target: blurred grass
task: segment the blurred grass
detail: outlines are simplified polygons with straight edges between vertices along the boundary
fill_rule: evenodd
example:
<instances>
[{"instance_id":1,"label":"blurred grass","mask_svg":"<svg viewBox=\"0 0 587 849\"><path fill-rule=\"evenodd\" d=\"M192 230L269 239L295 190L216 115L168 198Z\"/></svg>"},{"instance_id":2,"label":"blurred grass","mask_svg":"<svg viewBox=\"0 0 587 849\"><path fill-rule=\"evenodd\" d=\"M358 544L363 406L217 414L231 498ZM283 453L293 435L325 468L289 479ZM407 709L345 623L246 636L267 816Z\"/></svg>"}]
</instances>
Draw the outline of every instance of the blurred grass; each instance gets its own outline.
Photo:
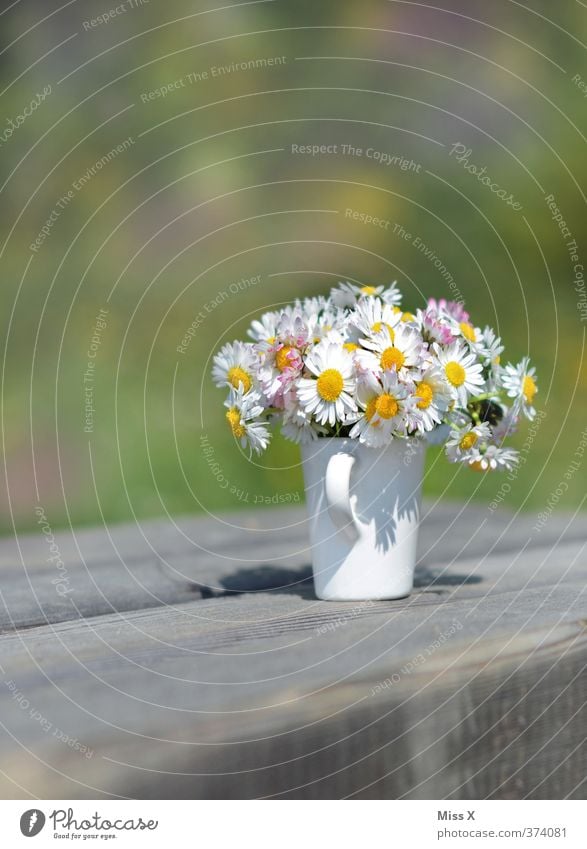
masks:
<instances>
[{"instance_id":1,"label":"blurred grass","mask_svg":"<svg viewBox=\"0 0 587 849\"><path fill-rule=\"evenodd\" d=\"M7 487L2 503L0 531L33 526L36 499L44 504L52 524L83 524L203 510L246 509L263 499L301 497L303 486L297 448L277 436L268 453L253 465L237 448L224 423L223 395L209 379L210 356L224 341L244 337L250 320L273 304L324 291L343 277L382 284L397 278L409 307L452 293L439 272L413 244L392 234L395 221L431 248L452 273L475 323L495 325L506 344L505 358L516 361L528 352L539 369L537 405L546 416L503 504L539 511L562 479L585 427L583 337L567 252L538 187L554 193L577 242L584 237L584 100L570 78L583 66L581 49L568 34L535 18L528 34L528 13L509 4L455 4L454 8L514 35L406 4L367 3L354 7L330 3L250 6L154 30L96 60L58 87L55 82L82 62L141 30L160 26L167 13L153 4L75 41L14 81L3 97L5 115L15 115L49 79L55 92L0 151L3 176L2 254L4 357L3 412ZM427 496L491 502L506 478L454 468L430 450L425 487ZM139 95L196 70L259 56L288 56L284 67L233 74L175 91L168 97L144 105ZM419 175L383 167L365 157L300 157L290 153L292 143L348 143L412 157L423 165ZM60 196L97 160L131 134L136 142L77 193L37 255L28 249ZM83 431L83 377L96 314L102 307L110 310L96 361L94 430ZM511 211L448 155L457 140L472 148L472 160L523 203L523 213ZM199 311L231 282L258 274L260 283L232 297L209 314L182 355L175 350ZM3 55L2 76L8 85L45 50L39 30ZM536 8L573 34L585 23L585 11L571 4L555 10L540 2ZM26 12L7 15L6 42L41 16L42 3L29 3ZM347 206L391 220L385 232L344 220ZM572 476L558 507L576 508L584 498L584 470ZM56 15L51 21L53 45L82 23ZM363 61L295 61L295 56L363 56ZM199 442L207 434L220 472L213 472ZM172 17L193 13L193 4L177 3ZM275 32L217 41L227 35L261 30ZM418 32L419 38L375 31ZM526 428L513 441L521 448ZM413 133L443 142L436 146ZM540 54L564 67L563 74Z\"/></svg>"}]
</instances>

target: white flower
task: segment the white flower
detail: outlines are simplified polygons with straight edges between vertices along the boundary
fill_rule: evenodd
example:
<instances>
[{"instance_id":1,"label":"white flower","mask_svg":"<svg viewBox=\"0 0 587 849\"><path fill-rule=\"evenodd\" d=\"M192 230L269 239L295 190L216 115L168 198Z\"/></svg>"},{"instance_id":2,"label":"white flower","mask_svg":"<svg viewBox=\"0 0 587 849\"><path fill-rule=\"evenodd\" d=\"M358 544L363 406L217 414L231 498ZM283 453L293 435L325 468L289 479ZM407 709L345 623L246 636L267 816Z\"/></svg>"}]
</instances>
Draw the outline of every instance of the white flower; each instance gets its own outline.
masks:
<instances>
[{"instance_id":1,"label":"white flower","mask_svg":"<svg viewBox=\"0 0 587 849\"><path fill-rule=\"evenodd\" d=\"M485 445L491 434L490 427L486 422L478 425L471 424L461 429L455 430L451 430L449 437L446 443L445 449L448 459L452 462L466 461L478 458L480 445Z\"/></svg>"},{"instance_id":2,"label":"white flower","mask_svg":"<svg viewBox=\"0 0 587 849\"><path fill-rule=\"evenodd\" d=\"M394 281L389 287L385 288L383 292L380 296L386 304L394 306L399 306L402 299L402 295L400 291L397 286L397 283Z\"/></svg>"},{"instance_id":3,"label":"white flower","mask_svg":"<svg viewBox=\"0 0 587 849\"><path fill-rule=\"evenodd\" d=\"M340 282L336 288L331 289L330 299L336 307L345 308L354 307L358 299L362 296L380 296L384 290L384 286L372 286L368 285L362 286L356 285L349 282Z\"/></svg>"},{"instance_id":4,"label":"white flower","mask_svg":"<svg viewBox=\"0 0 587 849\"><path fill-rule=\"evenodd\" d=\"M230 390L229 398L225 401L225 405L228 409L225 415L234 437L239 440L243 448L249 446L250 450L259 454L266 449L270 439L270 435L266 423L259 421L259 417L264 413L264 408L259 402L261 397L258 392L252 391L245 394L242 387Z\"/></svg>"},{"instance_id":5,"label":"white flower","mask_svg":"<svg viewBox=\"0 0 587 849\"><path fill-rule=\"evenodd\" d=\"M493 329L487 326L482 331L478 340L472 347L493 366L498 366L500 361L500 356L504 349L501 338L497 336Z\"/></svg>"},{"instance_id":6,"label":"white flower","mask_svg":"<svg viewBox=\"0 0 587 849\"><path fill-rule=\"evenodd\" d=\"M388 443L395 436L405 436L407 433L409 413L414 411L415 398L410 391L415 387L400 382L396 373L388 371L383 373L380 381L371 373L365 374L359 386L358 395L363 414L354 425L350 432L351 438L357 438L362 442L372 447L380 447Z\"/></svg>"},{"instance_id":7,"label":"white flower","mask_svg":"<svg viewBox=\"0 0 587 849\"><path fill-rule=\"evenodd\" d=\"M381 330L362 341L363 346L370 350L357 352L357 357L363 368L369 368L375 372L379 372L393 369L402 374L402 369L417 366L421 363L423 345L420 334L414 329L400 324L394 330L385 325Z\"/></svg>"},{"instance_id":8,"label":"white flower","mask_svg":"<svg viewBox=\"0 0 587 849\"><path fill-rule=\"evenodd\" d=\"M500 447L490 444L483 453L479 452L478 456L472 456L468 461L470 466L474 469L480 471L495 470L503 468L508 470L512 470L519 460L519 453L513 449Z\"/></svg>"},{"instance_id":9,"label":"white flower","mask_svg":"<svg viewBox=\"0 0 587 849\"><path fill-rule=\"evenodd\" d=\"M348 321L350 337L356 342L361 337L367 337L380 332L384 326L388 328L393 335L393 328L400 322L401 312L396 313L391 305L383 303L379 298L367 297L362 297L358 302Z\"/></svg>"},{"instance_id":10,"label":"white flower","mask_svg":"<svg viewBox=\"0 0 587 849\"><path fill-rule=\"evenodd\" d=\"M354 307L358 300L365 297L377 297L382 299L387 304L392 305L398 305L401 301L402 296L395 281L389 287L369 285L358 285L347 282L340 282L337 288L331 290L330 298L333 304L338 307L349 308Z\"/></svg>"},{"instance_id":11,"label":"white flower","mask_svg":"<svg viewBox=\"0 0 587 849\"><path fill-rule=\"evenodd\" d=\"M441 435L449 459L477 469L512 468L517 452L501 448L501 442L514 431L522 410L528 418L534 418L535 372L526 356L518 366L499 364L504 345L491 327L475 327L461 303L431 299L415 316L399 307L401 295L394 282L389 287L341 282L329 295L304 298L253 321L248 332L255 342L226 344L214 358L212 371L215 384L231 387L226 417L237 440L259 453L269 444L269 426L277 419L286 438L303 443L324 436L347 434L370 446L384 446L397 437L429 441Z\"/></svg>"},{"instance_id":12,"label":"white flower","mask_svg":"<svg viewBox=\"0 0 587 849\"><path fill-rule=\"evenodd\" d=\"M446 379L453 399L463 407L466 407L469 394L475 394L483 385L482 365L478 362L474 354L467 351L463 343L458 341L444 349L435 343L434 352Z\"/></svg>"},{"instance_id":13,"label":"white flower","mask_svg":"<svg viewBox=\"0 0 587 849\"><path fill-rule=\"evenodd\" d=\"M318 423L334 426L336 422L343 422L347 413L356 411L356 404L352 396L356 385L353 373L353 360L351 355L339 344L325 340L317 345L308 353L305 363L306 368L315 378L300 378L297 391L301 406L307 414L312 414Z\"/></svg>"},{"instance_id":14,"label":"white flower","mask_svg":"<svg viewBox=\"0 0 587 849\"><path fill-rule=\"evenodd\" d=\"M307 318L312 318L318 315L329 307L329 302L324 296L306 297L301 302L298 298L295 302L295 307Z\"/></svg>"},{"instance_id":15,"label":"white flower","mask_svg":"<svg viewBox=\"0 0 587 849\"><path fill-rule=\"evenodd\" d=\"M263 314L260 320L254 320L251 324L251 326L247 332L250 337L256 342L267 342L271 344L275 341L277 334L277 328L283 313L270 311Z\"/></svg>"},{"instance_id":16,"label":"white flower","mask_svg":"<svg viewBox=\"0 0 587 849\"><path fill-rule=\"evenodd\" d=\"M535 417L536 411L533 405L534 397L537 391L537 387L535 378L536 372L535 367L529 367L529 357L524 357L520 363L516 366L509 364L501 371L501 381L503 386L506 390L508 396L515 399L514 406L518 412L520 408L527 418L531 420Z\"/></svg>"},{"instance_id":17,"label":"white flower","mask_svg":"<svg viewBox=\"0 0 587 849\"><path fill-rule=\"evenodd\" d=\"M297 401L290 401L286 406L283 418L283 425L281 431L285 437L298 444L305 444L315 440L318 436L327 434L326 428L312 421L310 417L297 405Z\"/></svg>"},{"instance_id":18,"label":"white flower","mask_svg":"<svg viewBox=\"0 0 587 849\"><path fill-rule=\"evenodd\" d=\"M256 370L258 366L258 357L252 343L236 342L225 344L219 353L215 355L213 362L212 376L217 386L228 385L237 390L241 383L245 393L251 390L256 382Z\"/></svg>"},{"instance_id":19,"label":"white flower","mask_svg":"<svg viewBox=\"0 0 587 849\"><path fill-rule=\"evenodd\" d=\"M448 410L451 402L451 394L443 374L437 366L430 366L418 376L414 376L415 383L416 407L420 414L420 425L417 429L422 432L429 431L442 422L444 416Z\"/></svg>"}]
</instances>

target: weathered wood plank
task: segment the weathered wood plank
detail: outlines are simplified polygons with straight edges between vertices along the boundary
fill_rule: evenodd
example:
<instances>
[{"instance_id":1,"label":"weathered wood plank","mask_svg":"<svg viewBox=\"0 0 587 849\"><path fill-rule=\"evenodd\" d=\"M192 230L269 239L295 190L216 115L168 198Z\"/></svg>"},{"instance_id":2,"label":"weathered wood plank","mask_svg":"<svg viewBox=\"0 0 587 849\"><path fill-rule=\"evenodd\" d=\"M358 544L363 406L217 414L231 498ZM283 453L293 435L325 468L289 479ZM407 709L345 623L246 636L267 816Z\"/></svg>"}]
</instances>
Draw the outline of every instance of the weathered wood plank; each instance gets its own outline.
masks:
<instances>
[{"instance_id":1,"label":"weathered wood plank","mask_svg":"<svg viewBox=\"0 0 587 849\"><path fill-rule=\"evenodd\" d=\"M158 554L129 528L117 529L119 540L104 542L103 532L90 532L80 545L62 538L74 592L63 599L70 608L52 609L43 550L35 538L23 542L26 585L5 544L0 549L9 578L2 588L11 626L19 615L29 627L0 635L0 794L7 797L88 798L99 796L150 798L294 797L471 798L489 796L584 797L585 754L582 727L586 689L587 605L583 518L557 517L540 536L533 535L528 520L464 510L459 523L450 525L454 511L433 510L424 524L416 590L409 599L392 602L335 604L316 601L308 579L305 527L298 511L247 518L264 539L255 543L241 528L221 531L200 520L185 520L180 533L164 522L145 526L145 536L159 544ZM201 585L196 592L156 564L160 555ZM39 600L36 613L23 590L32 586ZM151 592L157 604L146 609Z\"/></svg>"},{"instance_id":2,"label":"weathered wood plank","mask_svg":"<svg viewBox=\"0 0 587 849\"><path fill-rule=\"evenodd\" d=\"M2 577L0 604L0 632L77 618L182 603L198 598L237 592L274 591L303 589L308 597L312 596L304 508L240 514L215 520L200 517L173 522L158 521L137 526L56 534L55 541L62 566L57 565L42 533L12 541L0 541L0 570ZM435 505L425 509L419 544L419 581L421 585L459 584L461 580L477 581L485 560L501 552L517 552L530 540L532 517L515 518L507 513L490 513L484 508ZM564 536L566 541L585 538L579 520L555 516L533 543L544 547ZM453 570L453 562L459 561L458 571Z\"/></svg>"},{"instance_id":3,"label":"weathered wood plank","mask_svg":"<svg viewBox=\"0 0 587 849\"><path fill-rule=\"evenodd\" d=\"M550 708L545 700L584 663L585 636L580 617L587 616L586 601L577 602L582 586L570 583L545 594L543 588L449 601L428 606L380 603L349 617L348 606L316 603L313 616L300 610L300 598L281 596L270 602L262 596L194 602L174 611L145 611L40 629L2 639L4 682L2 720L7 734L1 752L5 771L36 795L89 796L93 795L199 797L286 795L397 795L417 796L423 779L434 799L457 791L456 781L470 780L468 796L488 795L502 779L502 764L487 763L478 779L463 772L463 759L486 725L488 714L497 718L505 699L528 698L518 716L526 716L535 702L550 711L550 722L533 728L527 739L559 749L555 732L585 696L585 677L577 677L567 697ZM40 721L31 720L30 708L94 753L89 759L44 731ZM545 689L534 690L544 657L554 657L558 672ZM445 734L456 759L450 785L445 770L431 777L447 753ZM395 771L374 790L360 789L380 774L381 764L392 764ZM564 787L568 789L585 762L577 760ZM25 711L6 684L8 680L27 701ZM237 627L234 622L253 617L261 626ZM418 754L424 739L438 755ZM364 762L357 775L351 766L360 751ZM328 757L313 754L328 744ZM573 741L578 742L576 723L572 720ZM328 776L335 763L343 772ZM3 795L12 792L6 783L0 785ZM545 782L544 792L553 794L552 784ZM213 635L203 616L215 623ZM491 734L489 753L496 751ZM526 786L540 795L538 785ZM522 757L514 745L513 757Z\"/></svg>"}]
</instances>

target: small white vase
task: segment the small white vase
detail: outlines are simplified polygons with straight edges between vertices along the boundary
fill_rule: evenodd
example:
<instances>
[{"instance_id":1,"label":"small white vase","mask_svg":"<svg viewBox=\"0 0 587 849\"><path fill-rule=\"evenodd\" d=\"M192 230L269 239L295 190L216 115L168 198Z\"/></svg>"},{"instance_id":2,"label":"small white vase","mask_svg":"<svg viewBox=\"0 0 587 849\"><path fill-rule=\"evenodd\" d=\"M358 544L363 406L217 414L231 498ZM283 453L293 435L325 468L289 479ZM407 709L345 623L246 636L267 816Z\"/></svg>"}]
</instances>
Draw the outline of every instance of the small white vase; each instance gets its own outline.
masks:
<instances>
[{"instance_id":1,"label":"small white vase","mask_svg":"<svg viewBox=\"0 0 587 849\"><path fill-rule=\"evenodd\" d=\"M332 437L319 439L302 447L303 466L309 519L315 592L319 599L345 601L395 599L409 595L413 587L423 471L426 441L414 438L393 440L386 448L376 449L365 446L356 439Z\"/></svg>"}]
</instances>

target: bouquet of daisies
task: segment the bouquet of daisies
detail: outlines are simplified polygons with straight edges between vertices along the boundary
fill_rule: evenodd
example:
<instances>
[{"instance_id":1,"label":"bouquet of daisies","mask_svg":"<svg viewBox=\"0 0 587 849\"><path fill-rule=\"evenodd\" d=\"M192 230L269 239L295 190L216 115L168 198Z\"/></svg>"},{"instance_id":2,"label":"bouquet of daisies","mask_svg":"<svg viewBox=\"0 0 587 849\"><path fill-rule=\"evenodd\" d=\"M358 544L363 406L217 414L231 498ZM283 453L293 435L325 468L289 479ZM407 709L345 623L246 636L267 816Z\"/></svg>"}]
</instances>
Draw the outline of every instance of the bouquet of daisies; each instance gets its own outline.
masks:
<instances>
[{"instance_id":1,"label":"bouquet of daisies","mask_svg":"<svg viewBox=\"0 0 587 849\"><path fill-rule=\"evenodd\" d=\"M213 377L217 386L228 387L226 419L236 439L252 452L261 453L269 443L271 425L280 424L284 436L299 443L323 437L343 436L357 439L368 446L382 447L395 439L432 439L441 433L448 459L479 470L512 469L518 453L502 444L507 436L514 432L521 415L534 418L533 400L537 390L535 372L526 356L518 365L501 365L502 343L490 327L476 327L460 303L430 299L425 309L413 313L402 310L398 286L359 286L342 282L325 297L305 298L279 311L267 312L248 331L252 341L227 343L214 358Z\"/></svg>"}]
</instances>

